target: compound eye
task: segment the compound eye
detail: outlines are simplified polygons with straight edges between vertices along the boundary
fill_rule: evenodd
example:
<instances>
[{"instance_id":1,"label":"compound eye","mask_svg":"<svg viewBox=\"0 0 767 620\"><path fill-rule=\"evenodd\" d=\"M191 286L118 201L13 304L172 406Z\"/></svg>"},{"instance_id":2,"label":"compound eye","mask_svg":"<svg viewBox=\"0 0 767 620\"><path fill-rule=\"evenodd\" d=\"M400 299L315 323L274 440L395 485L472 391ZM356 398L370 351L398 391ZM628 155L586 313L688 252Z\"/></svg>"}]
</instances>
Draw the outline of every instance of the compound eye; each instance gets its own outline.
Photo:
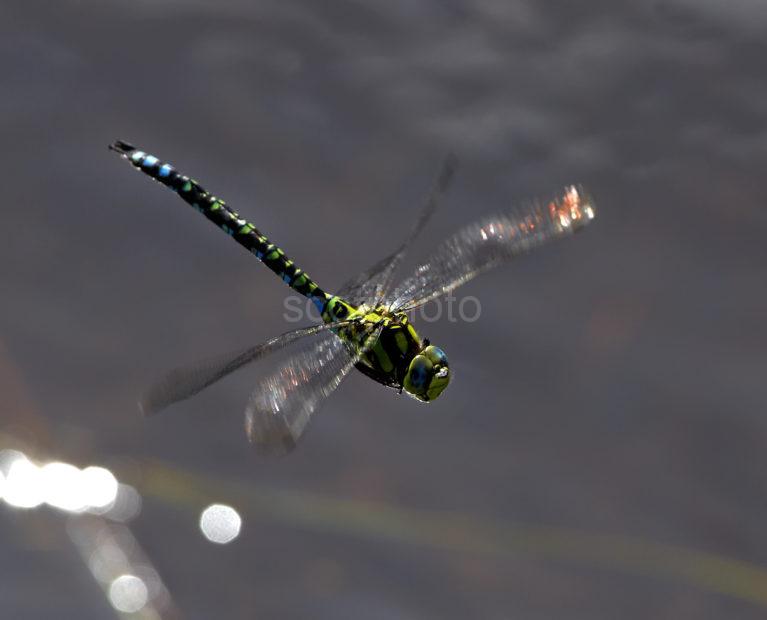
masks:
<instances>
[{"instance_id":1,"label":"compound eye","mask_svg":"<svg viewBox=\"0 0 767 620\"><path fill-rule=\"evenodd\" d=\"M423 400L431 401L439 397L440 395L448 385L450 381L450 374L449 369L445 366L444 366L436 370L429 384L429 386L426 392L426 398Z\"/></svg>"},{"instance_id":2,"label":"compound eye","mask_svg":"<svg viewBox=\"0 0 767 620\"><path fill-rule=\"evenodd\" d=\"M426 386L433 370L433 364L429 359L422 355L418 355L412 360L409 370L409 381L412 386L416 388L421 388Z\"/></svg>"},{"instance_id":3,"label":"compound eye","mask_svg":"<svg viewBox=\"0 0 767 620\"><path fill-rule=\"evenodd\" d=\"M429 345L424 349L422 354L427 357L431 360L433 364L443 366L448 366L448 360L446 355L442 349L433 345Z\"/></svg>"}]
</instances>

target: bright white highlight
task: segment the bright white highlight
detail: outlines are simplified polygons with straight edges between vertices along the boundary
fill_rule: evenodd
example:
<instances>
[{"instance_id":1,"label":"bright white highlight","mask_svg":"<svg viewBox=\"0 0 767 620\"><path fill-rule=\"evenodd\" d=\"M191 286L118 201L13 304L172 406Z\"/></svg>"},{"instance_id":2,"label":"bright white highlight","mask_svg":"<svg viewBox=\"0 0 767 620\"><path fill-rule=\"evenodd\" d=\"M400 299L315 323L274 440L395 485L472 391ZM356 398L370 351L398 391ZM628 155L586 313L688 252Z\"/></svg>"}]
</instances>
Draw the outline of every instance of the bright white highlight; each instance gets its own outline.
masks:
<instances>
[{"instance_id":1,"label":"bright white highlight","mask_svg":"<svg viewBox=\"0 0 767 620\"><path fill-rule=\"evenodd\" d=\"M109 599L114 608L121 612L128 613L134 613L140 611L148 603L148 590L146 585L143 580L136 576L126 574L118 577L112 582L109 588Z\"/></svg>"},{"instance_id":2,"label":"bright white highlight","mask_svg":"<svg viewBox=\"0 0 767 620\"><path fill-rule=\"evenodd\" d=\"M43 495L42 476L39 468L22 455L10 463L6 477L4 499L7 504L17 508L34 508L43 503L44 499Z\"/></svg>"},{"instance_id":3,"label":"bright white highlight","mask_svg":"<svg viewBox=\"0 0 767 620\"><path fill-rule=\"evenodd\" d=\"M200 528L203 534L209 541L220 544L225 544L234 540L240 533L242 522L241 518L237 511L232 507L220 504L213 504L205 509L201 514L200 521Z\"/></svg>"},{"instance_id":4,"label":"bright white highlight","mask_svg":"<svg viewBox=\"0 0 767 620\"><path fill-rule=\"evenodd\" d=\"M85 491L81 478L81 471L72 465L59 462L53 462L45 465L40 469L41 475L40 481L42 495L46 503L53 507L72 512L81 512L86 508Z\"/></svg>"},{"instance_id":5,"label":"bright white highlight","mask_svg":"<svg viewBox=\"0 0 767 620\"><path fill-rule=\"evenodd\" d=\"M118 492L119 484L111 472L101 467L87 467L83 471L73 465L61 462L52 462L39 466L28 459L23 453L12 450L4 450L0 455L0 498L10 505L17 508L35 508L44 503L61 510L76 513L90 510L94 512L103 511L114 505Z\"/></svg>"},{"instance_id":6,"label":"bright white highlight","mask_svg":"<svg viewBox=\"0 0 767 620\"><path fill-rule=\"evenodd\" d=\"M91 466L84 469L81 473L81 478L86 494L86 503L93 508L106 508L110 506L115 502L118 492L118 482L114 475L108 470L101 467Z\"/></svg>"}]
</instances>

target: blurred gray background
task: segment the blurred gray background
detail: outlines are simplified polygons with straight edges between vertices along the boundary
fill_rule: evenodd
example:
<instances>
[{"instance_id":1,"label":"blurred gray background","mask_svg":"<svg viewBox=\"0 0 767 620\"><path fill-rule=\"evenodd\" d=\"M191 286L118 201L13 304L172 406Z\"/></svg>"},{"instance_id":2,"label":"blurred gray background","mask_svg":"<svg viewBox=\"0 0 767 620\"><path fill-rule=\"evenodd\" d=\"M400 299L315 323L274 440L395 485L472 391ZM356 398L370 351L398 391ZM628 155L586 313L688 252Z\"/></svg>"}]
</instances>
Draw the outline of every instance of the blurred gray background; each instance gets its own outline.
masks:
<instances>
[{"instance_id":1,"label":"blurred gray background","mask_svg":"<svg viewBox=\"0 0 767 620\"><path fill-rule=\"evenodd\" d=\"M0 233L0 431L5 447L23 448L38 458L107 466L143 494L143 511L129 526L172 597L161 618L525 618L763 618L767 609L766 262L764 172L767 161L767 5L756 0L668 0L640 3L491 0L410 1L4 0L0 5L0 176L3 194ZM271 273L167 191L136 174L105 149L116 137L131 141L194 176L266 232L329 291L394 248L407 232L446 151L455 151L463 163L454 189L409 261L407 272L446 234L482 215L581 181L596 197L599 218L582 234L539 251L460 289L482 301L477 323L421 323L418 330L447 351L456 375L442 399L426 407L354 375L325 404L296 453L276 461L253 454L242 431L242 411L254 382L276 362L266 361L155 419L143 420L134 406L140 390L169 367L265 339L291 327L282 316L287 290ZM52 509L19 510L0 504L0 617L108 619L117 614L71 543L72 518ZM235 505L244 519L241 536L228 546L211 545L198 531L199 512L212 501Z\"/></svg>"}]
</instances>

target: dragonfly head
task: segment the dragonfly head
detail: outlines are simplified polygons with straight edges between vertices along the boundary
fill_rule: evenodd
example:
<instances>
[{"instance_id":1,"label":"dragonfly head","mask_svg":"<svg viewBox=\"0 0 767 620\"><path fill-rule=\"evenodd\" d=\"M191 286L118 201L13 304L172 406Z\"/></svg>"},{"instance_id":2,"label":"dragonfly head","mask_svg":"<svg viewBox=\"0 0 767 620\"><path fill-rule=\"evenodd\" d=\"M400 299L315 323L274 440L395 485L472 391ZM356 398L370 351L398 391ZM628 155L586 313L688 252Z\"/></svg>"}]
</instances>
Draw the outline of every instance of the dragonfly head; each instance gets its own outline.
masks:
<instances>
[{"instance_id":1,"label":"dragonfly head","mask_svg":"<svg viewBox=\"0 0 767 620\"><path fill-rule=\"evenodd\" d=\"M450 380L450 372L447 357L441 349L432 345L426 345L411 361L403 381L403 388L413 397L424 402L428 402L437 398L447 386Z\"/></svg>"}]
</instances>

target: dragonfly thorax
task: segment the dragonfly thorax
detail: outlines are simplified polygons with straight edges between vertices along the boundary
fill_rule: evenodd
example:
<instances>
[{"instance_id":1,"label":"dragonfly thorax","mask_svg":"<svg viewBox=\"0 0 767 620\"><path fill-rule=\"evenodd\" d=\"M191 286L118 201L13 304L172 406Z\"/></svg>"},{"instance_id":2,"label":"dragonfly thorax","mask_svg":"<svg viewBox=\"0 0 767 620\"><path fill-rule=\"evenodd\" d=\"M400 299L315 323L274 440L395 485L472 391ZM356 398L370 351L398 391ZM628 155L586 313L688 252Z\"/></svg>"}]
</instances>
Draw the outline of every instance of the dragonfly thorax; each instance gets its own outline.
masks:
<instances>
[{"instance_id":1,"label":"dragonfly thorax","mask_svg":"<svg viewBox=\"0 0 767 620\"><path fill-rule=\"evenodd\" d=\"M361 305L350 316L359 315L359 321L354 328L347 331L345 337L356 340L356 346L362 346L362 341L371 330L380 328L380 332L376 340L361 357L356 366L360 371L380 383L407 393L418 400L428 402L437 398L449 383L450 373L447 357L443 351L420 337L404 312L391 312L388 308L381 306L371 309Z\"/></svg>"}]
</instances>

